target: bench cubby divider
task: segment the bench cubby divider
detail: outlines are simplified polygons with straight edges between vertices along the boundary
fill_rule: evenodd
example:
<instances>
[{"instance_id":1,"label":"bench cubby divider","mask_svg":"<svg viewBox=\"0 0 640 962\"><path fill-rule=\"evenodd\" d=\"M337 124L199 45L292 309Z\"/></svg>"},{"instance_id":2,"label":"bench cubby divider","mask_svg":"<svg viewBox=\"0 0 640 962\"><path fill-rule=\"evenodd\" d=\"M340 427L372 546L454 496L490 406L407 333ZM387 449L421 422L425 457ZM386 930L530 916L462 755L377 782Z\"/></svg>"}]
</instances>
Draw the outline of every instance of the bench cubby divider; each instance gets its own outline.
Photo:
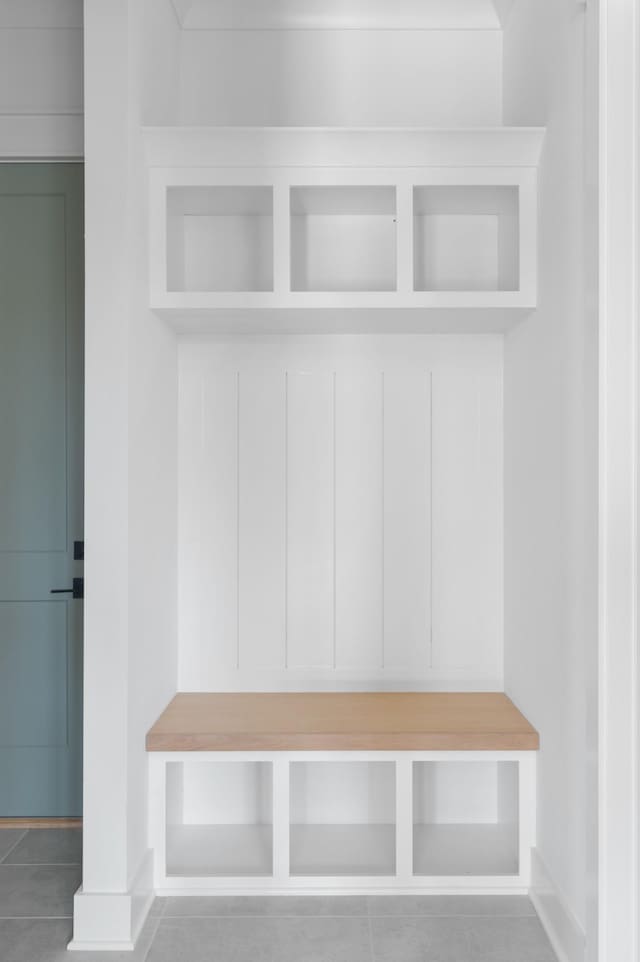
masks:
<instances>
[{"instance_id":1,"label":"bench cubby divider","mask_svg":"<svg viewBox=\"0 0 640 962\"><path fill-rule=\"evenodd\" d=\"M527 892L530 873L530 851L535 842L535 752L458 751L436 752L313 752L154 752L149 755L150 846L155 852L155 886L158 893L258 894L373 891L474 892ZM176 789L180 782L179 766L207 766L231 784L238 780L231 767L255 769L254 781L261 791L268 785L271 816L270 821L216 825L177 825ZM516 821L468 823L450 822L430 824L419 822L416 800L425 790L425 778L445 765L454 765L463 780L479 775L499 776L502 768L517 791ZM328 806L325 824L320 821L323 799L305 799L315 821L303 824L291 820L299 817L301 774L326 765L326 772L343 765L346 791L366 773L375 773L371 788L384 794L383 807L392 798L393 823L347 821L337 824L335 806ZM315 791L327 775L317 770L307 782L307 790ZM489 783L481 790L499 795L499 787ZM345 818L355 819L358 814L350 806ZM372 815L379 819L379 796ZM180 857L176 853L181 842L187 846ZM460 818L459 810L443 817ZM330 781L325 790L330 795L334 782ZM229 871L230 858L237 860ZM252 853L251 844L261 849Z\"/></svg>"}]
</instances>

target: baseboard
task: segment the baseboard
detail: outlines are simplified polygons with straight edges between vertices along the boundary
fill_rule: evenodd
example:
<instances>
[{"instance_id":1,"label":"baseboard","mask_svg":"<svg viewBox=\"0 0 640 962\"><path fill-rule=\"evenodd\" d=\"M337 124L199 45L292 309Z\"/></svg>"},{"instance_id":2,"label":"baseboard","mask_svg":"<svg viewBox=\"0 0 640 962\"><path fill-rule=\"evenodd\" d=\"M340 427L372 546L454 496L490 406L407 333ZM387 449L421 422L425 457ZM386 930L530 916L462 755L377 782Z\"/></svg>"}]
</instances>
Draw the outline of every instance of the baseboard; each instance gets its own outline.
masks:
<instances>
[{"instance_id":1,"label":"baseboard","mask_svg":"<svg viewBox=\"0 0 640 962\"><path fill-rule=\"evenodd\" d=\"M74 898L73 938L68 947L72 951L128 951L133 950L145 922L154 898L153 879L153 851L147 850L128 891L123 893L87 892L81 886Z\"/></svg>"},{"instance_id":2,"label":"baseboard","mask_svg":"<svg viewBox=\"0 0 640 962\"><path fill-rule=\"evenodd\" d=\"M56 817L48 818L38 817L34 818L28 817L7 817L5 818L0 818L0 831L4 829L73 829L82 827L82 818L68 818Z\"/></svg>"},{"instance_id":3,"label":"baseboard","mask_svg":"<svg viewBox=\"0 0 640 962\"><path fill-rule=\"evenodd\" d=\"M566 904L563 896L553 881L537 849L533 848L532 853L532 878L530 896L537 913L560 962L585 962L585 934L575 917Z\"/></svg>"}]
</instances>

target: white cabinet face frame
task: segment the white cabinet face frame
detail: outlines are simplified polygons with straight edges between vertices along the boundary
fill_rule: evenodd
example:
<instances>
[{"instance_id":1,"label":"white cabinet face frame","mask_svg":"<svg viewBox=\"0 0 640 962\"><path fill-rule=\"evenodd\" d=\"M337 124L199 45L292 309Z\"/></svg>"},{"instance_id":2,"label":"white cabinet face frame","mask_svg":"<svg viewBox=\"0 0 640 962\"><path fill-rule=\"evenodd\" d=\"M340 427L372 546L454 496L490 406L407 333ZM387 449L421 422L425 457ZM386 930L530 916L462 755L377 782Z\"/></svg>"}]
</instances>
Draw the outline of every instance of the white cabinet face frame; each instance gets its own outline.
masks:
<instances>
[{"instance_id":1,"label":"white cabinet face frame","mask_svg":"<svg viewBox=\"0 0 640 962\"><path fill-rule=\"evenodd\" d=\"M150 302L152 309L174 313L298 309L485 309L533 309L536 304L537 278L537 171L531 168L153 168L150 172ZM345 289L334 291L292 290L291 267L292 188L295 196L301 188L374 188L391 188L395 189L396 230L395 290L358 291ZM518 283L513 290L416 290L414 282L414 190L430 188L516 188L518 195ZM223 291L219 289L211 291L170 290L168 282L168 259L172 254L168 212L168 191L172 189L233 188L234 195L249 187L273 188L273 239L272 290Z\"/></svg>"},{"instance_id":2,"label":"white cabinet face frame","mask_svg":"<svg viewBox=\"0 0 640 962\"><path fill-rule=\"evenodd\" d=\"M441 893L527 893L530 884L531 850L535 844L536 752L441 751L431 752L183 752L149 753L149 846L154 852L154 883L156 892L163 894L271 894L329 892L337 894L363 892L392 893L402 891ZM292 807L291 766L297 763L355 766L389 764L393 769L395 822L385 828L395 828L395 869L384 875L360 874L296 874L290 867L296 861L289 848L296 841L290 830L296 815ZM517 817L513 855L518 864L517 874L501 875L490 868L486 844L481 847L481 858L487 859L487 875L421 875L414 868L414 796L413 773L418 763L469 765L492 763L514 763L517 768L517 807L509 812L508 818ZM167 790L169 766L221 764L269 766L270 770L266 782L271 788L270 823L273 849L272 871L240 875L206 874L201 867L203 855L194 844L198 864L195 872L169 875L166 870L168 827L180 821L181 796ZM242 848L254 844L257 827L250 818L241 823L247 831L238 835L238 858L242 864L252 864L253 855ZM212 850L215 858L219 850L218 841L214 838ZM351 822L359 831L363 827L352 818ZM228 846L223 843L224 856L228 857ZM202 845L207 845L205 826ZM380 826L370 823L369 827L375 831ZM467 844L463 835L460 844Z\"/></svg>"}]
</instances>

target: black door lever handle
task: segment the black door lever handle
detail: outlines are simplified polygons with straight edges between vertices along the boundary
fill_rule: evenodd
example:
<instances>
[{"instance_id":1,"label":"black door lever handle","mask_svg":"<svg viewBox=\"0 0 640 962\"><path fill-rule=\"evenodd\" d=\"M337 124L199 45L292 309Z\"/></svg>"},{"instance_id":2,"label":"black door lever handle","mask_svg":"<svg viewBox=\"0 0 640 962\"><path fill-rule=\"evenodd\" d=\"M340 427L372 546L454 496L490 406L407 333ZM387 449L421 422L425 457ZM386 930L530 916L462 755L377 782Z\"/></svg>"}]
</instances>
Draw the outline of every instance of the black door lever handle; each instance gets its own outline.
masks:
<instances>
[{"instance_id":1,"label":"black door lever handle","mask_svg":"<svg viewBox=\"0 0 640 962\"><path fill-rule=\"evenodd\" d=\"M74 599L84 599L84 577L73 577L73 585L71 588L63 589L51 589L50 594L71 594Z\"/></svg>"}]
</instances>

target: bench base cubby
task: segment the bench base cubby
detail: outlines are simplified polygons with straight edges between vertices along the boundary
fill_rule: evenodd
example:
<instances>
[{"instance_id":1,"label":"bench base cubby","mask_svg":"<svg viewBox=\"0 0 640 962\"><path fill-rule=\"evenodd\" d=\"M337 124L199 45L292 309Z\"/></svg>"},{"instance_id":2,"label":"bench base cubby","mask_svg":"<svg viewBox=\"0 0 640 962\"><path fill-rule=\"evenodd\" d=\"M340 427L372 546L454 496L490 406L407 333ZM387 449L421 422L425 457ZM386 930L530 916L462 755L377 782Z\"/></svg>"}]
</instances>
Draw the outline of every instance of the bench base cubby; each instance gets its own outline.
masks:
<instances>
[{"instance_id":1,"label":"bench base cubby","mask_svg":"<svg viewBox=\"0 0 640 962\"><path fill-rule=\"evenodd\" d=\"M525 893L530 881L530 851L535 842L535 751L329 752L151 752L149 756L150 847L154 850L155 890L163 894L287 894L392 892L455 893Z\"/></svg>"}]
</instances>

